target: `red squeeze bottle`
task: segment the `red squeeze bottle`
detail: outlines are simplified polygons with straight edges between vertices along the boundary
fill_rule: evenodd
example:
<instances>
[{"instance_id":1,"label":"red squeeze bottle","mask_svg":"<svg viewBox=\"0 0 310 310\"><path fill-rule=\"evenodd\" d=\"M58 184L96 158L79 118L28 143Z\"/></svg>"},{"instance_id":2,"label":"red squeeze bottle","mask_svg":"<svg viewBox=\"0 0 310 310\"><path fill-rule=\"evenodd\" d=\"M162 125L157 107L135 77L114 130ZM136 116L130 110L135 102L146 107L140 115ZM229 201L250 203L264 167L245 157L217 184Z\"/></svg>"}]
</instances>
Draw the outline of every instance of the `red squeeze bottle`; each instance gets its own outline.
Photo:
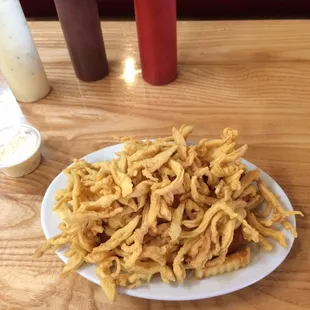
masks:
<instances>
[{"instance_id":1,"label":"red squeeze bottle","mask_svg":"<svg viewBox=\"0 0 310 310\"><path fill-rule=\"evenodd\" d=\"M80 80L88 82L95 81L103 78L109 74L108 64L104 44L100 23L97 1L95 0L54 0L59 19L61 25L75 73Z\"/></svg>"},{"instance_id":2,"label":"red squeeze bottle","mask_svg":"<svg viewBox=\"0 0 310 310\"><path fill-rule=\"evenodd\" d=\"M134 0L136 21L138 37L142 75L145 81L154 85L162 85L167 84L175 79L177 75L177 52L176 19L176 0Z\"/></svg>"}]
</instances>

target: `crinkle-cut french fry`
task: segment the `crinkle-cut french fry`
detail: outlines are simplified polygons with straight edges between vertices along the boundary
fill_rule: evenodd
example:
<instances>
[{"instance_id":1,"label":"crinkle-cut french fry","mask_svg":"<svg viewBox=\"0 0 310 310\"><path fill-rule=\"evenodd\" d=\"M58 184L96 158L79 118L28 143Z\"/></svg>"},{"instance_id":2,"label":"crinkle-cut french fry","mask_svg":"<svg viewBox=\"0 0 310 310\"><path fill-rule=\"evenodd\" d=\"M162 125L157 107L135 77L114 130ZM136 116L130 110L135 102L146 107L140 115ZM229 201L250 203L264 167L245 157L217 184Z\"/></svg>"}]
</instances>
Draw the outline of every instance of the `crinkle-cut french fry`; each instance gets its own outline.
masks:
<instances>
[{"instance_id":1,"label":"crinkle-cut french fry","mask_svg":"<svg viewBox=\"0 0 310 310\"><path fill-rule=\"evenodd\" d=\"M227 255L225 260L222 264L212 267L207 267L203 269L199 269L195 271L195 276L200 279L201 278L213 276L220 274L221 274L234 271L247 266L250 262L250 247L249 249L248 247L243 250L237 252L230 255Z\"/></svg>"}]
</instances>

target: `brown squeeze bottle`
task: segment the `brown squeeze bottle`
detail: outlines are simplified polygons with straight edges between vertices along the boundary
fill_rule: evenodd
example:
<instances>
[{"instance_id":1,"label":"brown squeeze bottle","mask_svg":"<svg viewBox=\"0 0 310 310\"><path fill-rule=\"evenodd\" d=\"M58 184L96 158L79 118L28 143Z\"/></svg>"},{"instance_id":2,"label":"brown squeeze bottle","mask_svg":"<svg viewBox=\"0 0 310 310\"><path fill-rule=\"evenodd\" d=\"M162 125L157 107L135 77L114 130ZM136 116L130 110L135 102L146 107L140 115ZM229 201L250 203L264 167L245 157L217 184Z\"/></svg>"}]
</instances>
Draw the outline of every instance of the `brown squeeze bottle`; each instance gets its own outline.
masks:
<instances>
[{"instance_id":1,"label":"brown squeeze bottle","mask_svg":"<svg viewBox=\"0 0 310 310\"><path fill-rule=\"evenodd\" d=\"M138 36L142 75L145 81L154 85L162 85L167 84L175 79L177 75L177 48L176 25L176 0L134 0L135 10L135 14Z\"/></svg>"},{"instance_id":2,"label":"brown squeeze bottle","mask_svg":"<svg viewBox=\"0 0 310 310\"><path fill-rule=\"evenodd\" d=\"M88 82L99 80L103 78L109 74L109 70L100 23L98 8L96 0L54 0L61 25L67 45L71 59L76 75L80 80Z\"/></svg>"}]
</instances>

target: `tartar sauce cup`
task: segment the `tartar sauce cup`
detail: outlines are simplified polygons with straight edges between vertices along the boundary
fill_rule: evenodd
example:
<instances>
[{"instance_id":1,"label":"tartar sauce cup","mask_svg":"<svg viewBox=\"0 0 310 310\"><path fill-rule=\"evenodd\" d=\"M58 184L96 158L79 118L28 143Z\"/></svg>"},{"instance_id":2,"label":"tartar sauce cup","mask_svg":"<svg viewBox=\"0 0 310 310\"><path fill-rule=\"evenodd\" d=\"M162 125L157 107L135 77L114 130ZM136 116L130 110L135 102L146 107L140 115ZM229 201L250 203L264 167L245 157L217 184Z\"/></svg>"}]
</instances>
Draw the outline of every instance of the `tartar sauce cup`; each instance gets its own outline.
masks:
<instances>
[{"instance_id":1,"label":"tartar sauce cup","mask_svg":"<svg viewBox=\"0 0 310 310\"><path fill-rule=\"evenodd\" d=\"M39 165L41 160L41 136L38 130L31 126L27 125L21 125L17 126L11 126L0 130L0 170L9 177L21 177L30 173L36 169Z\"/></svg>"}]
</instances>

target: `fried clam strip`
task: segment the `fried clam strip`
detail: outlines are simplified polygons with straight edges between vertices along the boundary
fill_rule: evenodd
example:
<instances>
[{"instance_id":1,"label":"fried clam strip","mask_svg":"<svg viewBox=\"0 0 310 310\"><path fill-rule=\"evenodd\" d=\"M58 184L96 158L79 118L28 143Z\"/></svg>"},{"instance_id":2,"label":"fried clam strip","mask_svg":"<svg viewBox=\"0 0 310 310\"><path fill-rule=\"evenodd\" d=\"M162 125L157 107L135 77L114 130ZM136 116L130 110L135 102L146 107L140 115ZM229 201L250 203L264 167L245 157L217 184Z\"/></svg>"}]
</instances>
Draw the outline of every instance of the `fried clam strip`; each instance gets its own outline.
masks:
<instances>
[{"instance_id":1,"label":"fried clam strip","mask_svg":"<svg viewBox=\"0 0 310 310\"><path fill-rule=\"evenodd\" d=\"M133 266L140 255L142 253L143 247L142 245L144 237L147 233L148 231L148 227L149 226L145 225L135 231L132 238L133 239L133 243L128 250L132 253L129 256L124 258L124 266L129 267ZM128 243L131 241L127 242Z\"/></svg>"},{"instance_id":2,"label":"fried clam strip","mask_svg":"<svg viewBox=\"0 0 310 310\"><path fill-rule=\"evenodd\" d=\"M152 173L158 169L170 159L170 158L177 149L178 147L179 146L175 145L169 148L169 149L162 152L156 155L156 156L152 158L142 159L144 160L134 162L128 169L128 174L129 176L133 176L137 170L144 168L148 173Z\"/></svg>"},{"instance_id":3,"label":"fried clam strip","mask_svg":"<svg viewBox=\"0 0 310 310\"><path fill-rule=\"evenodd\" d=\"M185 212L189 220L183 220L181 224L188 228L194 228L198 227L202 220L204 215L204 209L198 206L195 202L190 199L187 199L185 205Z\"/></svg>"},{"instance_id":4,"label":"fried clam strip","mask_svg":"<svg viewBox=\"0 0 310 310\"><path fill-rule=\"evenodd\" d=\"M175 144L180 145L186 146L186 141L181 132L174 127L173 126L172 131L173 137Z\"/></svg>"},{"instance_id":5,"label":"fried clam strip","mask_svg":"<svg viewBox=\"0 0 310 310\"><path fill-rule=\"evenodd\" d=\"M210 226L211 232L211 239L213 243L217 243L219 233L217 228L218 227L216 226L224 222L223 221L224 219L225 223L227 222L227 218L224 211L221 211L217 212L213 218L212 218Z\"/></svg>"},{"instance_id":6,"label":"fried clam strip","mask_svg":"<svg viewBox=\"0 0 310 310\"><path fill-rule=\"evenodd\" d=\"M111 218L122 212L123 208L121 207L117 207L119 208L105 210L101 212L91 211L89 211L74 213L68 217L64 218L63 221L65 224L70 225L80 224L87 223L91 221L94 221L102 219L106 219Z\"/></svg>"},{"instance_id":7,"label":"fried clam strip","mask_svg":"<svg viewBox=\"0 0 310 310\"><path fill-rule=\"evenodd\" d=\"M68 235L64 233L62 233L58 235L49 239L40 247L35 251L34 256L35 258L39 258L45 253L51 249L53 249L55 250L61 247L62 247L68 243L70 239Z\"/></svg>"},{"instance_id":8,"label":"fried clam strip","mask_svg":"<svg viewBox=\"0 0 310 310\"><path fill-rule=\"evenodd\" d=\"M155 144L149 146L138 150L132 155L127 158L129 163L131 164L131 163L142 160L147 158L151 158L157 155L160 151L160 146Z\"/></svg>"},{"instance_id":9,"label":"fried clam strip","mask_svg":"<svg viewBox=\"0 0 310 310\"><path fill-rule=\"evenodd\" d=\"M96 169L100 169L95 177L95 181L99 181L106 177L110 175L110 162L106 161L102 162L92 164L92 166Z\"/></svg>"},{"instance_id":10,"label":"fried clam strip","mask_svg":"<svg viewBox=\"0 0 310 310\"><path fill-rule=\"evenodd\" d=\"M250 198L252 198L256 196L257 194L257 187L253 184L249 184L251 185L248 185L240 195L239 198L247 200Z\"/></svg>"},{"instance_id":11,"label":"fried clam strip","mask_svg":"<svg viewBox=\"0 0 310 310\"><path fill-rule=\"evenodd\" d=\"M220 201L216 203L210 208L205 212L203 220L197 228L191 231L181 233L180 237L184 239L191 238L193 238L199 235L204 232L210 223L212 219L212 218L217 212L221 210L225 212L231 219L235 219L240 222L243 226L243 229L247 232L250 239L254 241L254 242L258 242L259 238L259 236L258 232L247 223L247 221L242 218L238 213L234 212L231 208L226 202Z\"/></svg>"},{"instance_id":12,"label":"fried clam strip","mask_svg":"<svg viewBox=\"0 0 310 310\"><path fill-rule=\"evenodd\" d=\"M210 171L212 175L213 175L219 178L226 178L231 176L238 172L241 169L243 169L242 166L235 163L230 164L226 165L223 166L217 163L213 165Z\"/></svg>"},{"instance_id":13,"label":"fried clam strip","mask_svg":"<svg viewBox=\"0 0 310 310\"><path fill-rule=\"evenodd\" d=\"M88 254L86 250L82 249L81 247L74 243L71 246L69 260L67 264L64 267L61 273L63 275L64 275L72 271L74 271L78 269L84 262L86 255Z\"/></svg>"},{"instance_id":14,"label":"fried clam strip","mask_svg":"<svg viewBox=\"0 0 310 310\"><path fill-rule=\"evenodd\" d=\"M201 163L197 161L198 160L197 155L195 148L195 146L185 147L183 145L183 148L185 148L185 159L181 161L179 159L179 162L184 169L189 168L191 165L194 171L198 169L198 167L201 167ZM194 168L195 165L195 170ZM196 162L195 160L196 159Z\"/></svg>"},{"instance_id":15,"label":"fried clam strip","mask_svg":"<svg viewBox=\"0 0 310 310\"><path fill-rule=\"evenodd\" d=\"M221 156L213 160L210 164L211 168L212 167L216 164L223 165L227 164L232 163L238 162L243 156L246 152L248 148L248 146L246 145L244 145L238 149L233 151L230 153L221 155Z\"/></svg>"},{"instance_id":16,"label":"fried clam strip","mask_svg":"<svg viewBox=\"0 0 310 310\"><path fill-rule=\"evenodd\" d=\"M292 225L292 224L287 221L283 221L282 223L281 221L282 226L287 230L289 230L292 234L294 238L297 238L298 235L295 228Z\"/></svg>"},{"instance_id":17,"label":"fried clam strip","mask_svg":"<svg viewBox=\"0 0 310 310\"><path fill-rule=\"evenodd\" d=\"M176 178L168 185L162 188L155 190L155 194L163 196L164 195L174 191L177 191L182 185L183 184L184 170L180 164L174 160L170 159L168 163L169 167L173 170L176 175Z\"/></svg>"},{"instance_id":18,"label":"fried clam strip","mask_svg":"<svg viewBox=\"0 0 310 310\"><path fill-rule=\"evenodd\" d=\"M97 206L100 207L107 207L111 205L112 203L113 202L117 200L121 197L121 191L119 187L118 186L114 186L114 194L109 194L101 197L95 201L91 201L83 202L81 205L81 211L87 211L87 210Z\"/></svg>"},{"instance_id":19,"label":"fried clam strip","mask_svg":"<svg viewBox=\"0 0 310 310\"><path fill-rule=\"evenodd\" d=\"M225 256L227 252L229 247L233 240L234 233L236 222L236 220L234 219L228 221L223 230L221 242L221 252L225 252Z\"/></svg>"},{"instance_id":20,"label":"fried clam strip","mask_svg":"<svg viewBox=\"0 0 310 310\"><path fill-rule=\"evenodd\" d=\"M96 232L95 234L89 231L89 229L85 226L77 231L77 238L78 242L82 249L89 253L93 251L92 250L96 245L98 241L98 237L96 236Z\"/></svg>"},{"instance_id":21,"label":"fried clam strip","mask_svg":"<svg viewBox=\"0 0 310 310\"><path fill-rule=\"evenodd\" d=\"M183 200L175 210L173 214L171 223L168 233L170 237L172 242L176 242L178 239L182 231L181 226L182 219L185 206L185 202Z\"/></svg>"},{"instance_id":22,"label":"fried clam strip","mask_svg":"<svg viewBox=\"0 0 310 310\"><path fill-rule=\"evenodd\" d=\"M177 146L178 144L178 150L177 148L178 156L181 160L181 161L185 161L187 157L187 151L186 142L184 138L180 132L175 128L172 129L173 137L174 141Z\"/></svg>"},{"instance_id":23,"label":"fried clam strip","mask_svg":"<svg viewBox=\"0 0 310 310\"><path fill-rule=\"evenodd\" d=\"M164 199L168 207L171 207L173 205L174 201L174 195L172 193L168 193L164 195L163 194L163 199Z\"/></svg>"},{"instance_id":24,"label":"fried clam strip","mask_svg":"<svg viewBox=\"0 0 310 310\"><path fill-rule=\"evenodd\" d=\"M170 209L163 198L161 198L160 201L160 208L159 212L158 217L159 218L166 220L170 222L172 218L172 216L171 207Z\"/></svg>"},{"instance_id":25,"label":"fried clam strip","mask_svg":"<svg viewBox=\"0 0 310 310\"><path fill-rule=\"evenodd\" d=\"M193 130L193 126L184 125L184 123L180 128L179 130L185 141L192 131ZM172 136L167 136L169 137L159 138L154 141L162 143L163 142L174 141L174 137Z\"/></svg>"},{"instance_id":26,"label":"fried clam strip","mask_svg":"<svg viewBox=\"0 0 310 310\"><path fill-rule=\"evenodd\" d=\"M206 154L205 159L209 162L211 162L226 155L231 153L233 151L236 144L234 141L230 141L226 140L221 146L214 148L213 148Z\"/></svg>"},{"instance_id":27,"label":"fried clam strip","mask_svg":"<svg viewBox=\"0 0 310 310\"><path fill-rule=\"evenodd\" d=\"M191 239L187 239L184 244L180 249L177 254L173 262L173 271L177 281L181 284L184 280L186 276L186 271L183 263L184 259L184 256L189 252L192 247L199 239L199 237L197 238L198 237Z\"/></svg>"},{"instance_id":28,"label":"fried clam strip","mask_svg":"<svg viewBox=\"0 0 310 310\"><path fill-rule=\"evenodd\" d=\"M236 141L236 140L238 136L238 131L235 129L227 127L228 128L224 128L222 133L221 138L225 141Z\"/></svg>"},{"instance_id":29,"label":"fried clam strip","mask_svg":"<svg viewBox=\"0 0 310 310\"><path fill-rule=\"evenodd\" d=\"M120 170L115 160L112 160L111 165L111 172L114 182L121 188L122 192L122 197L126 197L132 193L133 185L130 177Z\"/></svg>"},{"instance_id":30,"label":"fried clam strip","mask_svg":"<svg viewBox=\"0 0 310 310\"><path fill-rule=\"evenodd\" d=\"M224 226L224 223L222 224L223 228L219 230L222 230L221 237L221 239L216 236L216 241L214 245L213 251L210 251L209 255L207 255L200 268L205 267L214 267L222 264L225 262L227 255L229 246L230 246L233 240L236 222L235 218L234 220L229 220ZM213 257L216 257L211 260L208 260Z\"/></svg>"},{"instance_id":31,"label":"fried clam strip","mask_svg":"<svg viewBox=\"0 0 310 310\"><path fill-rule=\"evenodd\" d=\"M80 202L79 197L81 193L81 187L80 176L74 171L71 172L71 173L73 177L73 182L72 199L72 203L73 211L77 211L80 206Z\"/></svg>"},{"instance_id":32,"label":"fried clam strip","mask_svg":"<svg viewBox=\"0 0 310 310\"><path fill-rule=\"evenodd\" d=\"M115 254L114 250L109 250L111 251L105 251L96 253L91 255L92 256L88 255L85 258L85 260L86 262L91 263L98 264L105 260L107 258L111 256L114 256Z\"/></svg>"},{"instance_id":33,"label":"fried clam strip","mask_svg":"<svg viewBox=\"0 0 310 310\"><path fill-rule=\"evenodd\" d=\"M155 182L148 180L147 180L140 182L133 190L133 191L130 196L131 198L135 198L140 197L149 193L151 187L154 183Z\"/></svg>"},{"instance_id":34,"label":"fried clam strip","mask_svg":"<svg viewBox=\"0 0 310 310\"><path fill-rule=\"evenodd\" d=\"M257 180L259 177L260 173L259 169L258 169L251 171L247 172L244 176L242 176L240 181L241 185L241 188L233 193L233 199L237 199L243 192L252 182Z\"/></svg>"},{"instance_id":35,"label":"fried clam strip","mask_svg":"<svg viewBox=\"0 0 310 310\"><path fill-rule=\"evenodd\" d=\"M96 269L96 273L100 280L100 283L103 290L107 297L111 300L115 300L116 292L116 279L119 275L121 271L121 264L119 258L116 256L112 256L105 258L105 259Z\"/></svg>"},{"instance_id":36,"label":"fried clam strip","mask_svg":"<svg viewBox=\"0 0 310 310\"><path fill-rule=\"evenodd\" d=\"M197 176L193 176L191 180L191 195L193 199L197 204L201 204L210 206L217 201L217 199L213 197L208 197L200 194L197 187L199 186L198 180Z\"/></svg>"},{"instance_id":37,"label":"fried clam strip","mask_svg":"<svg viewBox=\"0 0 310 310\"><path fill-rule=\"evenodd\" d=\"M96 270L96 274L101 278L109 277L114 278L115 278L120 274L121 270L121 264L120 259L116 256L108 256L110 257L106 257L99 265Z\"/></svg>"},{"instance_id":38,"label":"fried clam strip","mask_svg":"<svg viewBox=\"0 0 310 310\"><path fill-rule=\"evenodd\" d=\"M114 279L110 277L106 277L104 278L100 278L100 284L105 294L109 300L114 301L116 296L116 283L115 279Z\"/></svg>"},{"instance_id":39,"label":"fried clam strip","mask_svg":"<svg viewBox=\"0 0 310 310\"><path fill-rule=\"evenodd\" d=\"M278 242L281 246L286 247L287 247L286 239L284 235L281 232L273 230L274 229L267 228L261 225L257 220L254 214L253 213L249 213L247 217L247 220L251 226L255 228L261 235L265 237L269 237L273 239Z\"/></svg>"},{"instance_id":40,"label":"fried clam strip","mask_svg":"<svg viewBox=\"0 0 310 310\"><path fill-rule=\"evenodd\" d=\"M119 159L118 157L117 162L118 167L121 172L126 174L128 165L127 164L127 159L125 153L121 152L119 155Z\"/></svg>"},{"instance_id":41,"label":"fried clam strip","mask_svg":"<svg viewBox=\"0 0 310 310\"><path fill-rule=\"evenodd\" d=\"M237 191L241 189L241 184L240 180L241 176L244 172L244 169L241 169L232 175L224 178L225 183L229 186L232 191Z\"/></svg>"},{"instance_id":42,"label":"fried clam strip","mask_svg":"<svg viewBox=\"0 0 310 310\"><path fill-rule=\"evenodd\" d=\"M166 254L168 250L168 247L166 246L159 247L157 246L145 246L140 256L139 255L139 259L148 258L156 262L161 266L164 266L166 263Z\"/></svg>"},{"instance_id":43,"label":"fried clam strip","mask_svg":"<svg viewBox=\"0 0 310 310\"><path fill-rule=\"evenodd\" d=\"M133 234L123 243L122 248L123 249L129 254L124 257L124 265L127 267L131 267L136 261L142 252L143 248L143 240L145 236L148 232L150 226L149 221L153 221L153 217L151 220L149 217L150 212L154 212L154 209L151 210L151 206L146 205L144 209L143 210L141 227L135 230ZM158 203L157 196L154 196L153 200L153 204L152 206L153 208L156 203Z\"/></svg>"},{"instance_id":44,"label":"fried clam strip","mask_svg":"<svg viewBox=\"0 0 310 310\"><path fill-rule=\"evenodd\" d=\"M221 180L216 187L215 190L216 197L219 199L224 199L222 200L227 201L231 200L232 191L229 186L228 187L224 181L225 180Z\"/></svg>"},{"instance_id":45,"label":"fried clam strip","mask_svg":"<svg viewBox=\"0 0 310 310\"><path fill-rule=\"evenodd\" d=\"M227 255L225 261L221 264L217 266L212 267L208 267L201 269L196 269L194 273L194 276L198 279L200 279L206 277L214 276L216 275L234 271L247 266L250 262L250 248L246 248L242 250L237 252L230 255Z\"/></svg>"},{"instance_id":46,"label":"fried clam strip","mask_svg":"<svg viewBox=\"0 0 310 310\"><path fill-rule=\"evenodd\" d=\"M272 207L270 203L266 203L264 209L265 210L258 210L253 212L257 217L266 218L270 215Z\"/></svg>"},{"instance_id":47,"label":"fried clam strip","mask_svg":"<svg viewBox=\"0 0 310 310\"><path fill-rule=\"evenodd\" d=\"M267 239L260 235L259 238L259 244L264 250L269 252L272 251L273 247L272 245Z\"/></svg>"},{"instance_id":48,"label":"fried clam strip","mask_svg":"<svg viewBox=\"0 0 310 310\"><path fill-rule=\"evenodd\" d=\"M264 198L260 195L256 195L256 196L252 198L246 203L246 207L245 207L248 211L253 210L259 206L261 205L261 204L264 200Z\"/></svg>"},{"instance_id":49,"label":"fried clam strip","mask_svg":"<svg viewBox=\"0 0 310 310\"><path fill-rule=\"evenodd\" d=\"M53 210L54 211L55 211L61 207L62 205L66 203L72 199L72 193L70 192L68 193L63 193L61 198L59 199L58 200L56 204L54 205Z\"/></svg>"},{"instance_id":50,"label":"fried clam strip","mask_svg":"<svg viewBox=\"0 0 310 310\"><path fill-rule=\"evenodd\" d=\"M279 213L279 214L285 216L283 217L288 217L292 215L299 215L304 216L302 212L298 211L288 211L284 209L283 208L280 203L278 199L276 197L271 191L263 182L262 180L258 180L257 182L260 193L261 193L267 202L268 203L272 205L274 212Z\"/></svg>"},{"instance_id":51,"label":"fried clam strip","mask_svg":"<svg viewBox=\"0 0 310 310\"><path fill-rule=\"evenodd\" d=\"M210 229L207 229L205 233L201 235L199 239L193 246L190 250L188 254L191 258L188 262L188 267L193 269L202 268L203 268L206 262L209 258L208 255L210 251L211 247L211 234Z\"/></svg>"},{"instance_id":52,"label":"fried clam strip","mask_svg":"<svg viewBox=\"0 0 310 310\"><path fill-rule=\"evenodd\" d=\"M202 178L200 177L206 176L207 178L207 185L212 186L210 187L215 187L218 183L219 182L219 178L211 173L209 167L200 167L202 168L198 168L194 173L195 176L197 176L197 178Z\"/></svg>"},{"instance_id":53,"label":"fried clam strip","mask_svg":"<svg viewBox=\"0 0 310 310\"><path fill-rule=\"evenodd\" d=\"M197 153L200 159L206 162L208 162L206 159L207 153L210 149L221 146L221 145L225 143L225 140L221 139L207 140L209 139L203 139L199 141L197 145Z\"/></svg>"},{"instance_id":54,"label":"fried clam strip","mask_svg":"<svg viewBox=\"0 0 310 310\"><path fill-rule=\"evenodd\" d=\"M116 284L120 286L124 286L128 288L135 288L140 286L146 283L150 282L151 279L153 275L151 274L145 274L136 272L134 273L125 273L121 274L116 278L115 279Z\"/></svg>"},{"instance_id":55,"label":"fried clam strip","mask_svg":"<svg viewBox=\"0 0 310 310\"><path fill-rule=\"evenodd\" d=\"M72 214L72 208L71 204L68 203L70 199L71 194L70 196L64 197L59 201L58 201L53 210L56 214L57 213L61 220L63 220L63 219L71 216Z\"/></svg>"},{"instance_id":56,"label":"fried clam strip","mask_svg":"<svg viewBox=\"0 0 310 310\"><path fill-rule=\"evenodd\" d=\"M156 223L157 223L156 219L158 215L160 208L160 196L152 192L151 197L150 209L147 216L147 226L150 227L156 227Z\"/></svg>"},{"instance_id":57,"label":"fried clam strip","mask_svg":"<svg viewBox=\"0 0 310 310\"><path fill-rule=\"evenodd\" d=\"M178 131L180 131L182 135L185 140L186 141L188 137L192 132L194 127L192 126L187 125L183 124L180 128L180 130Z\"/></svg>"},{"instance_id":58,"label":"fried clam strip","mask_svg":"<svg viewBox=\"0 0 310 310\"><path fill-rule=\"evenodd\" d=\"M216 139L208 141L209 140L205 139L201 140L198 144L198 147L200 155L201 156L207 157L207 152L208 150L212 150L211 154L215 157L214 151L215 153L219 148L222 154L227 147L226 145L221 151L220 147L224 144L228 144L233 142L236 140L238 133L236 130L229 128L225 128L222 134L221 139Z\"/></svg>"},{"instance_id":59,"label":"fried clam strip","mask_svg":"<svg viewBox=\"0 0 310 310\"><path fill-rule=\"evenodd\" d=\"M73 161L73 164L65 169L64 168L64 173L67 174L72 173L73 170L77 171L86 167L92 167L92 164L89 163L84 160L79 160L75 158Z\"/></svg>"},{"instance_id":60,"label":"fried clam strip","mask_svg":"<svg viewBox=\"0 0 310 310\"><path fill-rule=\"evenodd\" d=\"M128 268L125 266L123 266L126 271L128 272L132 272L152 275L158 273L160 273L161 278L163 282L169 284L172 280L172 282L175 281L175 277L170 267L166 265L162 266L156 262L143 262L137 261L133 266Z\"/></svg>"},{"instance_id":61,"label":"fried clam strip","mask_svg":"<svg viewBox=\"0 0 310 310\"><path fill-rule=\"evenodd\" d=\"M108 176L101 178L99 179L101 180L96 180L95 183L90 186L90 191L94 193L95 193L101 190L102 189L110 189L112 187L113 183L113 179L111 175L108 175Z\"/></svg>"},{"instance_id":62,"label":"fried clam strip","mask_svg":"<svg viewBox=\"0 0 310 310\"><path fill-rule=\"evenodd\" d=\"M87 259L91 260L93 255L101 252L108 251L112 250L118 246L124 241L129 238L138 224L140 220L141 216L137 215L135 218L124 227L120 229L119 229L111 236L109 240L105 242L94 248L93 247L93 251L89 254L88 253Z\"/></svg>"},{"instance_id":63,"label":"fried clam strip","mask_svg":"<svg viewBox=\"0 0 310 310\"><path fill-rule=\"evenodd\" d=\"M108 219L107 221L108 227L109 227L116 230L125 226L126 226L133 216L134 215L136 215L134 210L132 208L128 207L124 208L123 209L123 210L118 214L113 217Z\"/></svg>"}]
</instances>

